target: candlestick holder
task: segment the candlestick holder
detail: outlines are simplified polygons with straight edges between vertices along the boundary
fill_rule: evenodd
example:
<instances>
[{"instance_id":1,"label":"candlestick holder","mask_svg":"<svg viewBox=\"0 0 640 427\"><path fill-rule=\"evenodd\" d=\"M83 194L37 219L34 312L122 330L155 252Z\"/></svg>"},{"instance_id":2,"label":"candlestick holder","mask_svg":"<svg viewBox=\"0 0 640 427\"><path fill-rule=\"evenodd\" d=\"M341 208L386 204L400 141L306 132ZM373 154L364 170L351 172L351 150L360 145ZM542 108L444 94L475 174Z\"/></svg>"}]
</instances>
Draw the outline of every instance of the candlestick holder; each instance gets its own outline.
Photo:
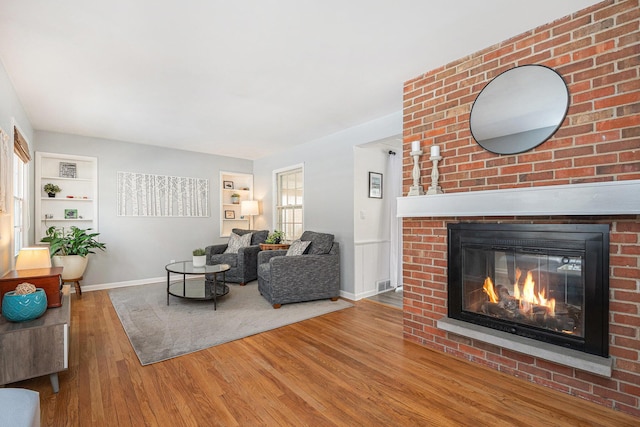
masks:
<instances>
[{"instance_id":1,"label":"candlestick holder","mask_svg":"<svg viewBox=\"0 0 640 427\"><path fill-rule=\"evenodd\" d=\"M420 184L420 179L419 158L423 153L422 150L414 151L410 152L410 154L413 158L414 164L412 174L413 180L413 184L410 189L408 196L415 196L424 195L425 193L422 186Z\"/></svg>"},{"instance_id":2,"label":"candlestick holder","mask_svg":"<svg viewBox=\"0 0 640 427\"><path fill-rule=\"evenodd\" d=\"M443 158L439 156L431 156L430 159L432 162L431 185L428 190L426 194L428 195L439 194L443 194L442 188L438 185L439 175L438 166L438 162Z\"/></svg>"}]
</instances>

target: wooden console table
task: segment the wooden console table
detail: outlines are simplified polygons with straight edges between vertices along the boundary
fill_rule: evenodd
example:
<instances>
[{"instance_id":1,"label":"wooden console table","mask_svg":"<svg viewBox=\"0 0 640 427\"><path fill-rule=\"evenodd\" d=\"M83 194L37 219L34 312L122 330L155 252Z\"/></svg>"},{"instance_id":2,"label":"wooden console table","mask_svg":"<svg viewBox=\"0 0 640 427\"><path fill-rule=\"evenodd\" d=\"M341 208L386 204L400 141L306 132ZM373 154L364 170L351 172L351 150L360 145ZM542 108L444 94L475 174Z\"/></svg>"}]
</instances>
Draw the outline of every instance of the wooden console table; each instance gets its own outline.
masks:
<instances>
[{"instance_id":1,"label":"wooden console table","mask_svg":"<svg viewBox=\"0 0 640 427\"><path fill-rule=\"evenodd\" d=\"M10 322L0 316L0 349L1 354L0 363L0 385L6 384L49 374L54 393L59 392L58 372L68 369L69 353L70 302L69 285L65 285L63 291L62 306L58 308L50 308L38 319L18 323Z\"/></svg>"},{"instance_id":2,"label":"wooden console table","mask_svg":"<svg viewBox=\"0 0 640 427\"><path fill-rule=\"evenodd\" d=\"M290 245L291 244L269 244L261 243L260 245L260 249L263 250L285 250L289 249Z\"/></svg>"}]
</instances>

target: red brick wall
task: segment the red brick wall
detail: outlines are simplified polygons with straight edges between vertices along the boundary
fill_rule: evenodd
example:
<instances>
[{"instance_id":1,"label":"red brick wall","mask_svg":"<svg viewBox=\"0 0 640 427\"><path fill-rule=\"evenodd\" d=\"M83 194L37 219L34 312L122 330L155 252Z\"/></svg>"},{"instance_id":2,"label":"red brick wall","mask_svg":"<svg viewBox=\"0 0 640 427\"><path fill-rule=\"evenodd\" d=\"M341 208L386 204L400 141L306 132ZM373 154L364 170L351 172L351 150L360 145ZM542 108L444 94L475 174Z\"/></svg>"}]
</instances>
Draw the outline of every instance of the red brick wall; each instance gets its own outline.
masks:
<instances>
[{"instance_id":1,"label":"red brick wall","mask_svg":"<svg viewBox=\"0 0 640 427\"><path fill-rule=\"evenodd\" d=\"M640 410L640 215L607 217L411 218L404 220L404 337L434 349L456 355L500 371L639 416ZM404 175L403 190L406 195L411 184L412 160L409 155L412 142L418 140L426 153L432 143L441 147L440 184L445 193L603 181L640 179L640 1L610 0L580 11L429 72L404 83ZM466 220L493 222L502 221L531 223L602 222L611 224L610 273L610 349L614 367L612 378L605 378L445 332L436 328L435 321L447 314L447 260L446 223ZM568 114L557 134L537 148L521 154L500 156L486 151L476 144L469 131L469 114L473 101L482 88L499 73L516 65L541 64L557 69L568 85L571 98ZM430 185L431 165L427 156L421 156L422 183L425 189Z\"/></svg>"}]
</instances>

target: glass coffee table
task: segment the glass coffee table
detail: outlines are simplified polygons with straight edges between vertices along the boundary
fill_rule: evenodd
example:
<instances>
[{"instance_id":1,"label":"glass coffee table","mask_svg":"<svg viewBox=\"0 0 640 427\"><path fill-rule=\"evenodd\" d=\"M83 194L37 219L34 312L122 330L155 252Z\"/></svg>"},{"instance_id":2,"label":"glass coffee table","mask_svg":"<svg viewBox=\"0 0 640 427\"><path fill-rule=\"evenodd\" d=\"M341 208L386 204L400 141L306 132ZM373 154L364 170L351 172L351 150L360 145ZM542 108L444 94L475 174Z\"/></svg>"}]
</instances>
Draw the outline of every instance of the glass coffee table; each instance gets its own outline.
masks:
<instances>
[{"instance_id":1,"label":"glass coffee table","mask_svg":"<svg viewBox=\"0 0 640 427\"><path fill-rule=\"evenodd\" d=\"M225 272L231 268L228 264L206 265L202 267L194 267L192 261L182 261L169 264L165 266L167 273L167 306L170 301L170 296L188 299L203 300L214 300L214 310L217 310L217 298L225 295L229 293L229 288L225 281ZM187 281L187 275L206 275L206 279L202 282L198 281ZM182 279L172 282L170 277L172 273L182 275ZM218 280L218 274L222 274L222 282Z\"/></svg>"}]
</instances>

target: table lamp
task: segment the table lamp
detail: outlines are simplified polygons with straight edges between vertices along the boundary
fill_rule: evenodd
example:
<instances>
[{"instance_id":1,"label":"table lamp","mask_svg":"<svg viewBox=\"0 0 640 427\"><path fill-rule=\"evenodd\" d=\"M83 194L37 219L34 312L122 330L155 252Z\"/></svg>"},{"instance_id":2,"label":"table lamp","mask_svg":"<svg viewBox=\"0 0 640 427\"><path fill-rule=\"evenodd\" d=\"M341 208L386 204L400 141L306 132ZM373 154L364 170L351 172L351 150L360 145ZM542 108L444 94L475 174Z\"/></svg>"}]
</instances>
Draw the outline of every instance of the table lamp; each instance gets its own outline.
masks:
<instances>
[{"instance_id":1,"label":"table lamp","mask_svg":"<svg viewBox=\"0 0 640 427\"><path fill-rule=\"evenodd\" d=\"M242 216L249 216L249 228L252 229L252 217L259 214L259 206L258 201L254 200L250 200L246 201L241 201L240 212Z\"/></svg>"},{"instance_id":2,"label":"table lamp","mask_svg":"<svg viewBox=\"0 0 640 427\"><path fill-rule=\"evenodd\" d=\"M20 250L16 262L15 270L19 270L45 268L51 268L51 261L49 249L50 248L42 246L43 247L25 247Z\"/></svg>"}]
</instances>

